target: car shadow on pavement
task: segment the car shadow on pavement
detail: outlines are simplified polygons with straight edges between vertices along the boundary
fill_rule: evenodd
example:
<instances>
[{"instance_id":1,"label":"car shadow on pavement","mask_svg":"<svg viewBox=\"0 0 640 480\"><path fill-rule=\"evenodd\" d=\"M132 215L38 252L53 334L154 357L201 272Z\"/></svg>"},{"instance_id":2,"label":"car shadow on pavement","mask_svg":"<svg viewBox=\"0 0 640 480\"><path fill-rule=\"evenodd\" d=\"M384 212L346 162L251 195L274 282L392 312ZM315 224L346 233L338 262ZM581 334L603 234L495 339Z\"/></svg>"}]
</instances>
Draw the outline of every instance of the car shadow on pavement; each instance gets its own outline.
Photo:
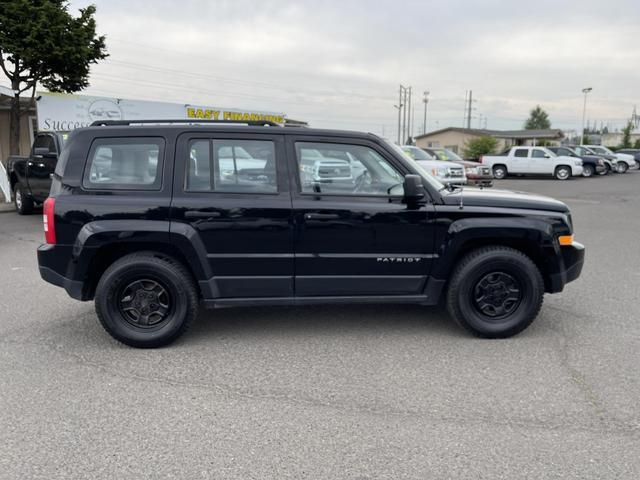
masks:
<instances>
[{"instance_id":1,"label":"car shadow on pavement","mask_svg":"<svg viewBox=\"0 0 640 480\"><path fill-rule=\"evenodd\" d=\"M460 337L468 335L451 320L443 309L416 305L344 305L334 305L259 307L240 307L209 310L202 309L194 325L185 338L187 342L194 337L228 335L271 336L275 334L296 335L346 333L381 334L401 331L410 333L431 334Z\"/></svg>"}]
</instances>

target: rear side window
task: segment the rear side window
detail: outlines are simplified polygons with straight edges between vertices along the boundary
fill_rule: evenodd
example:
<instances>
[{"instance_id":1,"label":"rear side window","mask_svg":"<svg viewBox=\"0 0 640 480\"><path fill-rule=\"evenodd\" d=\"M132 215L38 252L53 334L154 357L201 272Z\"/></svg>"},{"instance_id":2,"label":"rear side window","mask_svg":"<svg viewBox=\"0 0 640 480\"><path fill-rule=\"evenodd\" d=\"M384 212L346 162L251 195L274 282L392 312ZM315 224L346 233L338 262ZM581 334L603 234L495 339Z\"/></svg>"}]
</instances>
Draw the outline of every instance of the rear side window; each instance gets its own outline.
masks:
<instances>
[{"instance_id":1,"label":"rear side window","mask_svg":"<svg viewBox=\"0 0 640 480\"><path fill-rule=\"evenodd\" d=\"M135 138L113 138L97 139L93 142L85 169L83 183L84 188L100 189L145 190L159 190L161 186L162 163L164 152L164 139L152 137L137 137Z\"/></svg>"},{"instance_id":2,"label":"rear side window","mask_svg":"<svg viewBox=\"0 0 640 480\"><path fill-rule=\"evenodd\" d=\"M514 155L516 157L527 157L528 155L528 150L526 149L516 149Z\"/></svg>"},{"instance_id":3,"label":"rear side window","mask_svg":"<svg viewBox=\"0 0 640 480\"><path fill-rule=\"evenodd\" d=\"M234 193L256 193L260 194L277 193L277 184L275 147L273 141L255 140L218 140L199 139L189 142L189 159L187 165L186 183L185 187L187 191Z\"/></svg>"}]
</instances>

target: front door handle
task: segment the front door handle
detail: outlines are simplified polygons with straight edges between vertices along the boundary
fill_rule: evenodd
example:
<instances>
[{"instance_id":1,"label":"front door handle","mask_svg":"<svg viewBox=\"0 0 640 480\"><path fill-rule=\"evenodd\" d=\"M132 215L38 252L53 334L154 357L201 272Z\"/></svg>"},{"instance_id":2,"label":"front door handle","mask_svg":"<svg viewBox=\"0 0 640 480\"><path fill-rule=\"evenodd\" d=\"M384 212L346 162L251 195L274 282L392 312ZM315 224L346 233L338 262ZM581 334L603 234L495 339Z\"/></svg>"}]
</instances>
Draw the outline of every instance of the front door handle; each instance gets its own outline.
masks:
<instances>
[{"instance_id":1,"label":"front door handle","mask_svg":"<svg viewBox=\"0 0 640 480\"><path fill-rule=\"evenodd\" d=\"M308 213L304 215L305 220L336 220L340 218L341 217L337 214L333 214L313 213Z\"/></svg>"},{"instance_id":2,"label":"front door handle","mask_svg":"<svg viewBox=\"0 0 640 480\"><path fill-rule=\"evenodd\" d=\"M184 218L216 218L221 216L221 212L216 212L196 211L186 211L184 216L186 217Z\"/></svg>"}]
</instances>

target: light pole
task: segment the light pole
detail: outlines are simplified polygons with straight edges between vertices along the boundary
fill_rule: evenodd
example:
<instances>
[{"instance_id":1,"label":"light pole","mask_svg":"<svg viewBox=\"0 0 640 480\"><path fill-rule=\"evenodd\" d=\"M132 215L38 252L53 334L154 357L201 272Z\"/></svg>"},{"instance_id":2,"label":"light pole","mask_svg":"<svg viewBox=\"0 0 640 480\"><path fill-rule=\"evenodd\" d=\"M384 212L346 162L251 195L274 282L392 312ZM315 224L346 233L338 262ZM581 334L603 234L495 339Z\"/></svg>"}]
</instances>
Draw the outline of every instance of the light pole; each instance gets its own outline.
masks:
<instances>
[{"instance_id":1,"label":"light pole","mask_svg":"<svg viewBox=\"0 0 640 480\"><path fill-rule=\"evenodd\" d=\"M583 88L582 91L584 94L583 114L582 119L582 126L580 139L580 143L582 146L584 139L585 122L586 116L586 107L587 97L588 93L592 91L592 87L586 87L588 88Z\"/></svg>"},{"instance_id":2,"label":"light pole","mask_svg":"<svg viewBox=\"0 0 640 480\"><path fill-rule=\"evenodd\" d=\"M427 110L429 99L429 91L424 91L423 94L424 111L423 128L423 134L426 134L427 111Z\"/></svg>"}]
</instances>

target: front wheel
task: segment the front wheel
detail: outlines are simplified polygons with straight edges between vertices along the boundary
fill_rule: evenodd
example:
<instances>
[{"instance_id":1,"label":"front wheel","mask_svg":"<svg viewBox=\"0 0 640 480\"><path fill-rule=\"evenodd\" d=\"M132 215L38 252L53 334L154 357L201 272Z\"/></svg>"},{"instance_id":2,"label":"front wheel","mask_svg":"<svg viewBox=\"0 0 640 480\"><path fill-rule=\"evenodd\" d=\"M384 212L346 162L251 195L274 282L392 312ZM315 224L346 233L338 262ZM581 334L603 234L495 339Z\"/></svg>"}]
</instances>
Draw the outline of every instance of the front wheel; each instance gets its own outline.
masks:
<instances>
[{"instance_id":1,"label":"front wheel","mask_svg":"<svg viewBox=\"0 0 640 480\"><path fill-rule=\"evenodd\" d=\"M617 173L623 174L627 172L628 169L628 165L624 162L618 162L616 166L616 169Z\"/></svg>"},{"instance_id":2,"label":"front wheel","mask_svg":"<svg viewBox=\"0 0 640 480\"><path fill-rule=\"evenodd\" d=\"M458 324L478 336L486 338L506 338L521 332L529 326L538 314L542 304L544 292L544 283L539 270L532 260L521 252L507 247L492 246L478 249L470 253L459 262L452 276L447 294L447 303L448 311Z\"/></svg>"},{"instance_id":3,"label":"front wheel","mask_svg":"<svg viewBox=\"0 0 640 480\"><path fill-rule=\"evenodd\" d=\"M23 215L28 215L32 213L34 208L34 203L32 198L25 193L23 187L18 183L14 189L14 202L15 208L18 214Z\"/></svg>"},{"instance_id":4,"label":"front wheel","mask_svg":"<svg viewBox=\"0 0 640 480\"><path fill-rule=\"evenodd\" d=\"M508 172L507 171L506 167L502 165L497 165L493 167L493 175L495 179L502 179L506 178Z\"/></svg>"},{"instance_id":5,"label":"front wheel","mask_svg":"<svg viewBox=\"0 0 640 480\"><path fill-rule=\"evenodd\" d=\"M559 180L566 180L570 178L572 173L570 167L566 166L560 166L556 168L554 173L554 177Z\"/></svg>"},{"instance_id":6,"label":"front wheel","mask_svg":"<svg viewBox=\"0 0 640 480\"><path fill-rule=\"evenodd\" d=\"M95 306L99 321L108 333L117 340L129 346L145 348L159 347L171 343L186 331L197 315L198 303L198 296L191 276L182 264L173 260L157 256L152 252L131 254L121 258L108 267L100 279L96 289Z\"/></svg>"},{"instance_id":7,"label":"front wheel","mask_svg":"<svg viewBox=\"0 0 640 480\"><path fill-rule=\"evenodd\" d=\"M583 176L588 178L593 176L595 172L595 168L591 165L584 165L583 170Z\"/></svg>"}]
</instances>

